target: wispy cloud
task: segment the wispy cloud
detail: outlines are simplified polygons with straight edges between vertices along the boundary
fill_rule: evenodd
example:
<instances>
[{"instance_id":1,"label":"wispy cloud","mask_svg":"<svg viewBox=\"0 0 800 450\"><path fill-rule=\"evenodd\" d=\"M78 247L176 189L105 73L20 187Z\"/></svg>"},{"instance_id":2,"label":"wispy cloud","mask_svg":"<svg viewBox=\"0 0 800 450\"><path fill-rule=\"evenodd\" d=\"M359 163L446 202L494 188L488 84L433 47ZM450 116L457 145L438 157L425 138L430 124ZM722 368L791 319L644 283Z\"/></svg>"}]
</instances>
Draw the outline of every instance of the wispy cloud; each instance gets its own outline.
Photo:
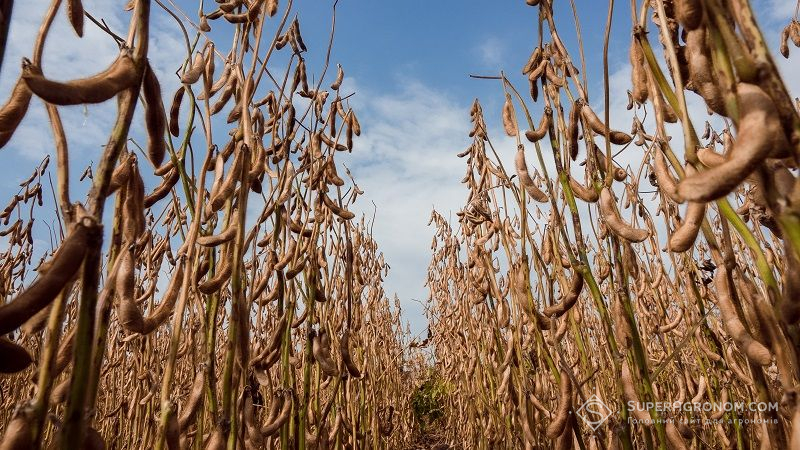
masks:
<instances>
[{"instance_id":1,"label":"wispy cloud","mask_svg":"<svg viewBox=\"0 0 800 450\"><path fill-rule=\"evenodd\" d=\"M353 154L341 159L351 170L358 184L366 193L353 208L364 213L370 220L375 213L374 234L391 267L385 287L390 296L395 291L402 300L406 318L411 322L412 330L419 331L425 327L421 306L411 299L423 301L427 298L427 290L424 286L430 255L430 243L434 231L426 225L433 207L446 215L455 212L466 196L466 192L458 182L465 172L465 163L454 155L469 144L469 105L455 101L442 92L431 90L416 80L401 83L396 91L385 93L359 91L353 102L364 132L357 141ZM356 83L349 78L342 89L352 91Z\"/></svg>"},{"instance_id":2,"label":"wispy cloud","mask_svg":"<svg viewBox=\"0 0 800 450\"><path fill-rule=\"evenodd\" d=\"M497 37L491 36L484 40L476 47L475 51L483 65L496 67L497 66L504 62L505 50L505 43Z\"/></svg>"}]
</instances>

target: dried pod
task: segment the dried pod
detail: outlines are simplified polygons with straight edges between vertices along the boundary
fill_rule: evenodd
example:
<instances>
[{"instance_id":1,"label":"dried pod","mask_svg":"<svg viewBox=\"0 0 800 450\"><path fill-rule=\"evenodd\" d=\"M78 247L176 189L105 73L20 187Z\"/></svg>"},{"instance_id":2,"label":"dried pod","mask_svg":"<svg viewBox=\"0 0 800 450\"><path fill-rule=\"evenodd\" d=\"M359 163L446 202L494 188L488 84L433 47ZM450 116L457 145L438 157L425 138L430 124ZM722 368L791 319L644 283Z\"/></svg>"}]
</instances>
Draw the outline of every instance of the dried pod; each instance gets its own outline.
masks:
<instances>
[{"instance_id":1,"label":"dried pod","mask_svg":"<svg viewBox=\"0 0 800 450\"><path fill-rule=\"evenodd\" d=\"M74 30L79 37L83 37L84 15L84 9L81 0L67 0L66 4L67 16Z\"/></svg>"},{"instance_id":2,"label":"dried pod","mask_svg":"<svg viewBox=\"0 0 800 450\"><path fill-rule=\"evenodd\" d=\"M32 93L22 75L15 85L8 100L0 110L0 148L5 146L26 114L29 106ZM38 69L30 66L29 70L33 71Z\"/></svg>"},{"instance_id":3,"label":"dried pod","mask_svg":"<svg viewBox=\"0 0 800 450\"><path fill-rule=\"evenodd\" d=\"M629 57L632 70L631 74L632 84L632 96L635 101L641 104L646 102L649 94L648 81L648 76L646 64L642 49L636 38L633 38L629 50Z\"/></svg>"},{"instance_id":4,"label":"dried pod","mask_svg":"<svg viewBox=\"0 0 800 450\"><path fill-rule=\"evenodd\" d=\"M23 407L17 409L8 423L5 430L2 441L0 443L0 450L28 450L34 447L33 438L33 410L28 407Z\"/></svg>"},{"instance_id":5,"label":"dried pod","mask_svg":"<svg viewBox=\"0 0 800 450\"><path fill-rule=\"evenodd\" d=\"M185 430L194 423L197 412L202 404L204 396L205 376L206 367L200 367L196 374L190 389L189 395L181 411L181 416L178 418L179 430Z\"/></svg>"},{"instance_id":6,"label":"dried pod","mask_svg":"<svg viewBox=\"0 0 800 450\"><path fill-rule=\"evenodd\" d=\"M751 336L738 316L731 295L731 287L729 282L727 270L723 267L718 267L714 279L714 284L717 290L717 301L721 314L723 324L734 341L751 362L762 366L766 366L770 364L772 359L772 355L766 347Z\"/></svg>"},{"instance_id":7,"label":"dried pod","mask_svg":"<svg viewBox=\"0 0 800 450\"><path fill-rule=\"evenodd\" d=\"M0 334L8 333L16 329L39 311L51 303L77 272L80 267L89 246L96 245L100 229L92 219L85 218L73 226L73 229L64 240L49 263L50 267L48 271L40 276L26 289L9 302L0 307Z\"/></svg>"},{"instance_id":8,"label":"dried pod","mask_svg":"<svg viewBox=\"0 0 800 450\"><path fill-rule=\"evenodd\" d=\"M562 298L559 302L544 309L544 314L551 317L560 317L572 308L576 303L584 286L584 279L582 273L574 269L571 278L569 291L562 294Z\"/></svg>"},{"instance_id":9,"label":"dried pod","mask_svg":"<svg viewBox=\"0 0 800 450\"><path fill-rule=\"evenodd\" d=\"M0 373L7 374L19 372L28 367L33 361L31 356L25 348L4 337L0 337Z\"/></svg>"},{"instance_id":10,"label":"dried pod","mask_svg":"<svg viewBox=\"0 0 800 450\"><path fill-rule=\"evenodd\" d=\"M142 90L144 101L144 114L147 134L148 138L147 149L148 158L155 167L159 167L163 162L166 152L165 134L167 125L167 120L165 111L161 96L161 89L160 84L153 70L148 61L146 61Z\"/></svg>"},{"instance_id":11,"label":"dried pod","mask_svg":"<svg viewBox=\"0 0 800 450\"><path fill-rule=\"evenodd\" d=\"M706 41L707 32L703 27L687 32L685 54L689 57L687 58L689 87L703 97L708 107L714 112L721 115L726 115L725 102L721 91L717 83L717 78L714 71L708 45Z\"/></svg>"},{"instance_id":12,"label":"dried pod","mask_svg":"<svg viewBox=\"0 0 800 450\"><path fill-rule=\"evenodd\" d=\"M650 234L648 230L635 228L622 220L617 209L614 197L610 190L605 186L600 194L600 198L599 205L602 216L611 231L616 235L631 242L641 242L648 238Z\"/></svg>"},{"instance_id":13,"label":"dried pod","mask_svg":"<svg viewBox=\"0 0 800 450\"><path fill-rule=\"evenodd\" d=\"M205 58L202 51L198 51L195 56L191 65L187 71L181 76L181 82L190 85L196 83L199 79L203 72L205 68Z\"/></svg>"},{"instance_id":14,"label":"dried pod","mask_svg":"<svg viewBox=\"0 0 800 450\"><path fill-rule=\"evenodd\" d=\"M180 136L180 131L179 116L181 103L185 92L185 88L181 85L176 91L174 95L170 110L169 121L169 130L172 135L176 137Z\"/></svg>"},{"instance_id":15,"label":"dried pod","mask_svg":"<svg viewBox=\"0 0 800 450\"><path fill-rule=\"evenodd\" d=\"M578 140L580 117L580 113L583 107L583 101L580 99L576 99L573 104L569 114L569 119L567 129L567 146L569 154L572 160L576 160L579 150Z\"/></svg>"},{"instance_id":16,"label":"dried pod","mask_svg":"<svg viewBox=\"0 0 800 450\"><path fill-rule=\"evenodd\" d=\"M685 252L694 244L705 217L706 207L706 202L689 202L686 210L686 214L681 224L676 229L669 240L668 247L671 252Z\"/></svg>"},{"instance_id":17,"label":"dried pod","mask_svg":"<svg viewBox=\"0 0 800 450\"><path fill-rule=\"evenodd\" d=\"M267 422L261 429L261 434L265 437L269 437L276 434L290 418L293 400L292 395L283 395L289 398L283 398L282 403L282 407L277 416Z\"/></svg>"},{"instance_id":18,"label":"dried pod","mask_svg":"<svg viewBox=\"0 0 800 450\"><path fill-rule=\"evenodd\" d=\"M529 174L525 158L523 146L519 144L515 158L515 169L522 185L527 193L535 200L541 203L546 203L548 200L548 196L538 187Z\"/></svg>"},{"instance_id":19,"label":"dried pod","mask_svg":"<svg viewBox=\"0 0 800 450\"><path fill-rule=\"evenodd\" d=\"M506 98L503 106L502 115L502 120L506 134L511 137L517 136L519 132L517 124L515 117L513 105L510 94L506 94Z\"/></svg>"},{"instance_id":20,"label":"dried pod","mask_svg":"<svg viewBox=\"0 0 800 450\"><path fill-rule=\"evenodd\" d=\"M533 143L537 142L543 138L547 133L549 129L552 118L552 110L550 107L546 107L545 111L540 121L538 128L531 130L526 131L525 135L528 140Z\"/></svg>"},{"instance_id":21,"label":"dried pod","mask_svg":"<svg viewBox=\"0 0 800 450\"><path fill-rule=\"evenodd\" d=\"M570 175L569 180L569 184L572 191L575 196L580 199L584 201L590 203L594 203L598 201L599 195L593 187L583 185L576 180Z\"/></svg>"},{"instance_id":22,"label":"dried pod","mask_svg":"<svg viewBox=\"0 0 800 450\"><path fill-rule=\"evenodd\" d=\"M174 272L170 282L160 303L150 314L143 319L142 334L148 334L152 332L166 321L173 309L180 292L185 270L184 267L185 264L183 260L180 260Z\"/></svg>"},{"instance_id":23,"label":"dried pod","mask_svg":"<svg viewBox=\"0 0 800 450\"><path fill-rule=\"evenodd\" d=\"M603 122L588 105L585 105L580 109L587 123L592 130L600 136L605 137L608 133L608 138L611 143L618 145L623 145L629 143L632 139L632 137L624 132L608 129Z\"/></svg>"},{"instance_id":24,"label":"dried pod","mask_svg":"<svg viewBox=\"0 0 800 450\"><path fill-rule=\"evenodd\" d=\"M559 405L553 417L546 430L546 436L551 439L554 439L561 435L566 427L572 408L572 399L573 391L571 378L565 369L560 370Z\"/></svg>"},{"instance_id":25,"label":"dried pod","mask_svg":"<svg viewBox=\"0 0 800 450\"><path fill-rule=\"evenodd\" d=\"M360 369L356 366L352 359L350 350L349 345L350 334L349 330L345 330L340 341L340 353L344 364L347 370L352 377L357 378L361 378L361 373Z\"/></svg>"},{"instance_id":26,"label":"dried pod","mask_svg":"<svg viewBox=\"0 0 800 450\"><path fill-rule=\"evenodd\" d=\"M675 17L681 25L683 25L685 29L690 31L698 28L701 26L703 19L703 8L701 0L675 0L674 5L675 13Z\"/></svg>"},{"instance_id":27,"label":"dried pod","mask_svg":"<svg viewBox=\"0 0 800 450\"><path fill-rule=\"evenodd\" d=\"M134 87L139 80L136 66L131 56L127 50L123 50L114 62L105 70L91 77L64 82L54 81L44 77L40 70L27 61L23 62L23 78L32 92L49 103L57 105L71 105L100 103L110 99L122 91Z\"/></svg>"},{"instance_id":28,"label":"dried pod","mask_svg":"<svg viewBox=\"0 0 800 450\"><path fill-rule=\"evenodd\" d=\"M678 184L678 194L685 199L698 202L706 202L725 196L733 190L763 162L772 152L782 152L789 147L776 108L770 97L758 86L746 83L738 83L737 89L740 111L740 118L737 138L724 162L714 167L687 177Z\"/></svg>"}]
</instances>

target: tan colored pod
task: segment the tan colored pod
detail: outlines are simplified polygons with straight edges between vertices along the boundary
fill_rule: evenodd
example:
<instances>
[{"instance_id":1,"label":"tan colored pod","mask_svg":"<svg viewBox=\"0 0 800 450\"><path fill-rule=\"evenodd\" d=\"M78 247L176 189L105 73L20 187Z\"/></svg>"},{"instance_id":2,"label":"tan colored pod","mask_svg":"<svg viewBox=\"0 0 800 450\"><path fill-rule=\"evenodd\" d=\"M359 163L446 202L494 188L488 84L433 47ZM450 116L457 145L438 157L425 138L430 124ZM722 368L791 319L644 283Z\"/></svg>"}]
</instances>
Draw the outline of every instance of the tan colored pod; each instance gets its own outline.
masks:
<instances>
[{"instance_id":1,"label":"tan colored pod","mask_svg":"<svg viewBox=\"0 0 800 450\"><path fill-rule=\"evenodd\" d=\"M599 205L602 216L611 231L616 235L631 242L641 242L648 238L650 234L649 230L635 228L622 220L617 209L614 197L610 190L606 186L601 190Z\"/></svg>"},{"instance_id":2,"label":"tan colored pod","mask_svg":"<svg viewBox=\"0 0 800 450\"><path fill-rule=\"evenodd\" d=\"M714 279L714 284L717 290L717 301L724 327L737 345L750 361L761 366L768 366L772 360L772 356L770 352L766 347L751 336L738 316L731 295L731 289L728 278L726 268L719 266L717 269Z\"/></svg>"},{"instance_id":3,"label":"tan colored pod","mask_svg":"<svg viewBox=\"0 0 800 450\"><path fill-rule=\"evenodd\" d=\"M34 67L29 63L23 66L23 78L33 93L49 103L57 105L71 105L101 103L113 97L122 91L135 86L139 79L135 63L127 50L123 50L114 62L105 70L91 77L64 82L54 81L44 77L39 69Z\"/></svg>"},{"instance_id":4,"label":"tan colored pod","mask_svg":"<svg viewBox=\"0 0 800 450\"><path fill-rule=\"evenodd\" d=\"M35 280L30 286L20 293L12 300L0 307L0 334L9 333L20 326L36 313L51 303L77 272L82 263L88 247L95 244L100 230L92 219L86 218L73 226L73 229L64 240L50 262L50 269Z\"/></svg>"},{"instance_id":5,"label":"tan colored pod","mask_svg":"<svg viewBox=\"0 0 800 450\"><path fill-rule=\"evenodd\" d=\"M631 74L632 88L632 95L634 100L641 104L645 103L649 96L647 68L642 48L634 36L629 49L629 57L632 70Z\"/></svg>"},{"instance_id":6,"label":"tan colored pod","mask_svg":"<svg viewBox=\"0 0 800 450\"><path fill-rule=\"evenodd\" d=\"M543 115L537 128L533 130L529 130L525 132L525 135L528 140L533 143L537 142L543 138L547 133L549 129L552 118L552 110L550 107L546 107Z\"/></svg>"},{"instance_id":7,"label":"tan colored pod","mask_svg":"<svg viewBox=\"0 0 800 450\"><path fill-rule=\"evenodd\" d=\"M675 16L679 23L687 30L694 30L700 27L703 21L703 6L701 0L675 0L674 2Z\"/></svg>"},{"instance_id":8,"label":"tan colored pod","mask_svg":"<svg viewBox=\"0 0 800 450\"><path fill-rule=\"evenodd\" d=\"M560 317L572 308L576 303L584 286L584 279L582 274L574 269L570 281L570 286L568 291L562 294L562 298L559 302L548 307L543 310L544 314L551 317Z\"/></svg>"},{"instance_id":9,"label":"tan colored pod","mask_svg":"<svg viewBox=\"0 0 800 450\"><path fill-rule=\"evenodd\" d=\"M782 152L789 147L775 105L769 96L759 86L740 82L737 86L737 97L739 101L740 117L737 137L723 163L709 169L687 177L678 184L678 194L689 201L705 202L717 199L726 195L732 191L762 164L772 153Z\"/></svg>"},{"instance_id":10,"label":"tan colored pod","mask_svg":"<svg viewBox=\"0 0 800 450\"><path fill-rule=\"evenodd\" d=\"M7 425L0 445L0 450L28 450L33 448L33 434L32 421L33 423L32 409L28 407L23 407L16 410Z\"/></svg>"},{"instance_id":11,"label":"tan colored pod","mask_svg":"<svg viewBox=\"0 0 800 450\"><path fill-rule=\"evenodd\" d=\"M0 148L6 145L26 114L33 94L22 76L20 77L12 90L10 96L6 103L0 109ZM30 70L39 70L31 66Z\"/></svg>"},{"instance_id":12,"label":"tan colored pod","mask_svg":"<svg viewBox=\"0 0 800 450\"><path fill-rule=\"evenodd\" d=\"M563 368L560 372L559 405L546 429L546 436L551 439L555 439L563 433L566 427L572 408L572 398L573 392L572 381L568 373Z\"/></svg>"},{"instance_id":13,"label":"tan colored pod","mask_svg":"<svg viewBox=\"0 0 800 450\"><path fill-rule=\"evenodd\" d=\"M519 132L515 117L513 105L510 94L506 94L506 98L503 106L502 115L502 120L506 134L511 137L517 136Z\"/></svg>"}]
</instances>

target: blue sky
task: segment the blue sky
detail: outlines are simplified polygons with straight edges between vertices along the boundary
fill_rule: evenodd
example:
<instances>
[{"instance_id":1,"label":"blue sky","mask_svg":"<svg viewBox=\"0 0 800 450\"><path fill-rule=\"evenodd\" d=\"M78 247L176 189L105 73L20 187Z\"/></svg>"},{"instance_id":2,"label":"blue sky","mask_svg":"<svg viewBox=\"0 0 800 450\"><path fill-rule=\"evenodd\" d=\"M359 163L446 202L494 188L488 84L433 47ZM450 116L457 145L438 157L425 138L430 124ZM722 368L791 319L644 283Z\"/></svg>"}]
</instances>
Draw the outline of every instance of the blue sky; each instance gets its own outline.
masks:
<instances>
[{"instance_id":1,"label":"blue sky","mask_svg":"<svg viewBox=\"0 0 800 450\"><path fill-rule=\"evenodd\" d=\"M366 193L353 208L372 218L373 203L377 205L374 233L392 269L385 283L388 294L398 293L413 332L423 331L425 324L420 304L427 296L424 279L430 256L431 231L426 224L434 206L446 217L454 215L467 196L459 182L465 170L464 161L454 156L469 145L469 108L474 98L480 98L496 147L510 161L515 145L501 136L499 118L503 95L498 82L468 79L468 73L491 75L504 70L522 91L528 86L520 71L537 41L537 9L527 6L523 0L504 1L452 0L420 1L340 0L337 10L337 29L329 77L335 76L335 63L342 63L346 76L343 90L357 93L351 100L364 130L352 155L341 155ZM45 72L57 70L60 79L89 75L103 68L117 53L114 44L88 22L85 38L76 39L61 14L55 22L54 39L49 40L45 54ZM16 192L16 186L53 147L42 104L35 100L28 117L3 153L4 164L0 165L0 199ZM96 159L109 130L114 105L61 108L68 135L74 174ZM630 115L625 110L624 89L629 82L627 52L630 39L630 2L616 2L609 57L612 91L617 93L611 101L612 121L624 129L630 125ZM49 0L32 0L14 11L8 48L0 77L0 98L5 99L18 76L20 56L29 56L33 38ZM608 4L593 0L576 0L584 42L592 105L602 108L602 42ZM165 96L169 97L179 83L174 73L184 57L182 38L172 19L154 5L153 39L150 58L160 76ZM307 46L309 77L317 76L328 43L332 0L295 0L295 6ZM794 12L795 0L755 0L758 17L775 49L779 31ZM118 1L84 0L86 9L118 31L126 30L127 18ZM576 59L578 54L572 12L567 1L556 1L556 18L561 36ZM778 59L793 94L800 93L797 64ZM197 6L195 1L175 0L194 19ZM81 199L87 185L73 180L75 199ZM139 120L132 131L134 138L143 136ZM40 248L50 246L44 236Z\"/></svg>"}]
</instances>

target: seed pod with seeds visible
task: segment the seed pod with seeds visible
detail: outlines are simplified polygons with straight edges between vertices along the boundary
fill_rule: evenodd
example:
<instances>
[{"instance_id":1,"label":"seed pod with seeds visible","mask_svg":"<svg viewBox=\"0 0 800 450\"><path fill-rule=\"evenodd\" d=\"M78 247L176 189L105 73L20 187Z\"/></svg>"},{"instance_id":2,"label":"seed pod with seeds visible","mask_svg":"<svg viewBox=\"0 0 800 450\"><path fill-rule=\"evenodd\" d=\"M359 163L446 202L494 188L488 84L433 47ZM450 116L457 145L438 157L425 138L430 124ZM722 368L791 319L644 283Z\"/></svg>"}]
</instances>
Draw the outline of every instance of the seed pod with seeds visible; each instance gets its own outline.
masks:
<instances>
[{"instance_id":1,"label":"seed pod with seeds visible","mask_svg":"<svg viewBox=\"0 0 800 450\"><path fill-rule=\"evenodd\" d=\"M117 313L120 325L126 330L133 333L142 333L144 326L144 317L135 300L135 277L136 261L133 253L133 249L129 248L118 257L123 258L120 263L119 271L116 277L116 293L118 297L118 302Z\"/></svg>"},{"instance_id":2,"label":"seed pod with seeds visible","mask_svg":"<svg viewBox=\"0 0 800 450\"><path fill-rule=\"evenodd\" d=\"M50 269L39 277L26 289L20 293L12 300L0 307L0 334L6 334L16 329L39 311L51 303L75 274L80 267L89 246L95 245L100 229L91 219L86 218L72 226L73 230L66 237L50 262Z\"/></svg>"},{"instance_id":3,"label":"seed pod with seeds visible","mask_svg":"<svg viewBox=\"0 0 800 450\"><path fill-rule=\"evenodd\" d=\"M613 193L605 186L600 193L600 211L606 223L611 231L618 236L631 242L643 242L650 234L648 230L635 228L623 221L619 215Z\"/></svg>"},{"instance_id":4,"label":"seed pod with seeds visible","mask_svg":"<svg viewBox=\"0 0 800 450\"><path fill-rule=\"evenodd\" d=\"M71 105L101 103L111 98L119 93L136 85L138 79L136 66L131 56L127 50L123 50L114 62L105 70L91 77L64 82L53 81L43 76L40 70L27 61L23 63L23 78L32 92L49 103L57 105Z\"/></svg>"},{"instance_id":5,"label":"seed pod with seeds visible","mask_svg":"<svg viewBox=\"0 0 800 450\"><path fill-rule=\"evenodd\" d=\"M688 55L687 61L689 86L696 92L703 97L708 107L714 112L721 115L727 115L723 96L717 81L707 41L707 31L703 28L698 28L687 33L686 40L686 49L685 54Z\"/></svg>"},{"instance_id":6,"label":"seed pod with seeds visible","mask_svg":"<svg viewBox=\"0 0 800 450\"><path fill-rule=\"evenodd\" d=\"M216 94L220 90L224 88L228 85L228 81L231 80L232 68L233 64L228 60L225 64L223 71L219 78L213 83L208 91L205 90L198 95L197 98L199 100L204 100ZM238 80L238 78L234 75L233 79Z\"/></svg>"},{"instance_id":7,"label":"seed pod with seeds visible","mask_svg":"<svg viewBox=\"0 0 800 450\"><path fill-rule=\"evenodd\" d=\"M332 358L330 352L330 347L325 345L326 341L326 332L322 330L319 334L313 333L311 337L312 341L312 352L315 360L319 365L323 372L327 375L334 378L338 377L340 374L336 364Z\"/></svg>"},{"instance_id":8,"label":"seed pod with seeds visible","mask_svg":"<svg viewBox=\"0 0 800 450\"><path fill-rule=\"evenodd\" d=\"M143 205L144 208L149 208L159 201L167 196L171 190L179 180L180 176L178 170L174 168L168 172L161 183L149 194L144 198Z\"/></svg>"},{"instance_id":9,"label":"seed pod with seeds visible","mask_svg":"<svg viewBox=\"0 0 800 450\"><path fill-rule=\"evenodd\" d=\"M632 95L634 100L641 104L646 102L649 94L647 69L642 48L635 37L631 43L629 51L629 56L632 69L631 75L632 81Z\"/></svg>"},{"instance_id":10,"label":"seed pod with seeds visible","mask_svg":"<svg viewBox=\"0 0 800 450\"><path fill-rule=\"evenodd\" d=\"M231 240L235 237L238 230L238 226L234 223L230 223L226 229L222 232L216 235L201 236L197 240L197 244L207 247L215 247Z\"/></svg>"},{"instance_id":11,"label":"seed pod with seeds visible","mask_svg":"<svg viewBox=\"0 0 800 450\"><path fill-rule=\"evenodd\" d=\"M675 329L679 326L682 321L684 316L683 309L679 309L677 316L672 321L658 327L658 331L663 334L671 331Z\"/></svg>"},{"instance_id":12,"label":"seed pod with seeds visible","mask_svg":"<svg viewBox=\"0 0 800 450\"><path fill-rule=\"evenodd\" d=\"M631 136L623 132L614 130L609 130L602 121L588 105L584 105L581 110L586 122L592 130L599 135L605 138L607 132L608 133L608 137L611 143L618 145L623 145L628 143L632 140Z\"/></svg>"},{"instance_id":13,"label":"seed pod with seeds visible","mask_svg":"<svg viewBox=\"0 0 800 450\"><path fill-rule=\"evenodd\" d=\"M161 88L158 79L148 61L146 61L144 77L142 85L142 90L144 101L144 112L146 128L148 137L147 150L148 158L155 167L159 167L162 163L164 159L166 151L165 135L167 123L164 107L161 96Z\"/></svg>"},{"instance_id":14,"label":"seed pod with seeds visible","mask_svg":"<svg viewBox=\"0 0 800 450\"><path fill-rule=\"evenodd\" d=\"M598 201L599 195L593 187L589 186L585 186L577 181L575 178L570 175L569 178L569 184L574 196L588 203L594 203Z\"/></svg>"},{"instance_id":15,"label":"seed pod with seeds visible","mask_svg":"<svg viewBox=\"0 0 800 450\"><path fill-rule=\"evenodd\" d=\"M522 70L522 74L526 75L532 71L537 66L538 66L542 58L542 48L538 46L534 48L534 49L527 62Z\"/></svg>"},{"instance_id":16,"label":"seed pod with seeds visible","mask_svg":"<svg viewBox=\"0 0 800 450\"><path fill-rule=\"evenodd\" d=\"M322 199L324 204L335 214L345 220L349 220L354 218L355 214L345 208L341 207L324 193L319 193Z\"/></svg>"},{"instance_id":17,"label":"seed pod with seeds visible","mask_svg":"<svg viewBox=\"0 0 800 450\"><path fill-rule=\"evenodd\" d=\"M600 149L593 141L589 140L587 146L591 148L597 161L598 168L603 176L604 176L608 165L605 152ZM612 159L613 179L620 182L624 181L627 177L627 172L622 168L615 164Z\"/></svg>"},{"instance_id":18,"label":"seed pod with seeds visible","mask_svg":"<svg viewBox=\"0 0 800 450\"><path fill-rule=\"evenodd\" d=\"M195 56L191 65L187 71L181 76L181 81L182 83L191 85L197 82L202 74L205 67L205 59L202 51L198 51Z\"/></svg>"},{"instance_id":19,"label":"seed pod with seeds visible","mask_svg":"<svg viewBox=\"0 0 800 450\"><path fill-rule=\"evenodd\" d=\"M509 94L506 94L506 98L503 106L502 115L502 120L506 134L511 137L518 136L518 127L515 118L514 114L514 110L511 98Z\"/></svg>"},{"instance_id":20,"label":"seed pod with seeds visible","mask_svg":"<svg viewBox=\"0 0 800 450\"><path fill-rule=\"evenodd\" d=\"M331 89L335 91L339 89L340 88L343 81L344 73L341 65L337 63L337 76L335 80L330 86Z\"/></svg>"},{"instance_id":21,"label":"seed pod with seeds visible","mask_svg":"<svg viewBox=\"0 0 800 450\"><path fill-rule=\"evenodd\" d=\"M540 190L529 174L524 154L524 147L519 144L515 158L515 166L516 172L523 186L528 194L535 200L541 203L545 203L549 200L547 194Z\"/></svg>"},{"instance_id":22,"label":"seed pod with seeds visible","mask_svg":"<svg viewBox=\"0 0 800 450\"><path fill-rule=\"evenodd\" d=\"M552 110L550 107L546 107L543 115L540 121L538 128L531 130L526 131L525 134L526 137L529 141L534 143L540 140L546 135L548 131L550 126L550 122L552 118Z\"/></svg>"},{"instance_id":23,"label":"seed pod with seeds visible","mask_svg":"<svg viewBox=\"0 0 800 450\"><path fill-rule=\"evenodd\" d=\"M121 187L127 185L131 172L131 161L129 153L125 152L120 157L118 161L118 165L112 173L111 179L109 184L108 195L110 195L115 192Z\"/></svg>"},{"instance_id":24,"label":"seed pod with seeds visible","mask_svg":"<svg viewBox=\"0 0 800 450\"><path fill-rule=\"evenodd\" d=\"M740 109L740 118L737 139L730 150L725 162L717 166L685 178L678 184L678 194L685 199L698 202L706 202L725 196L733 190L765 160L771 153L783 151L789 147L775 106L771 98L758 86L746 83L740 83L736 86Z\"/></svg>"},{"instance_id":25,"label":"seed pod with seeds visible","mask_svg":"<svg viewBox=\"0 0 800 450\"><path fill-rule=\"evenodd\" d=\"M548 81L554 85L559 88L566 86L566 79L562 77L558 76L552 64L548 63L545 68L545 75Z\"/></svg>"},{"instance_id":26,"label":"seed pod with seeds visible","mask_svg":"<svg viewBox=\"0 0 800 450\"><path fill-rule=\"evenodd\" d=\"M223 257L214 277L198 285L198 290L204 294L209 295L219 290L230 277L232 273L233 265L227 258Z\"/></svg>"},{"instance_id":27,"label":"seed pod with seeds visible","mask_svg":"<svg viewBox=\"0 0 800 450\"><path fill-rule=\"evenodd\" d=\"M663 152L659 149L654 149L654 165L653 169L655 174L659 189L662 192L673 201L677 203L681 203L685 200L677 194L677 183L669 171Z\"/></svg>"}]
</instances>

